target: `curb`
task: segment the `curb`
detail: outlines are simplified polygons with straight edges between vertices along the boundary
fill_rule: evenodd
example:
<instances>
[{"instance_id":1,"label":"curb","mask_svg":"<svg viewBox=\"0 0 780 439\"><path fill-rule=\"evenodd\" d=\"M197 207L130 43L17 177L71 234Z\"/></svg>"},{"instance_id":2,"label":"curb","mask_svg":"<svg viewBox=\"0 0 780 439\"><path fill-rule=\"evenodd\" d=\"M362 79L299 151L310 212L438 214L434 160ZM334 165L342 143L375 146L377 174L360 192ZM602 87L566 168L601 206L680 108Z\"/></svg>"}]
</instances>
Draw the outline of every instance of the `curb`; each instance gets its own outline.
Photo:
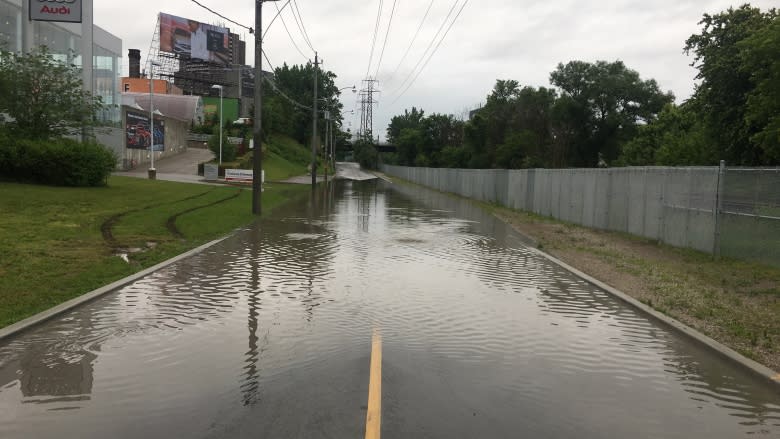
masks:
<instances>
[{"instance_id":1,"label":"curb","mask_svg":"<svg viewBox=\"0 0 780 439\"><path fill-rule=\"evenodd\" d=\"M744 356L736 351L722 344L673 318L665 315L623 292L605 283L598 280L537 248L528 247L535 253L556 264L595 286L607 292L633 307L690 338L710 348L720 355L732 361L745 368L753 374L774 384L780 388L780 373Z\"/></svg>"},{"instance_id":2,"label":"curb","mask_svg":"<svg viewBox=\"0 0 780 439\"><path fill-rule=\"evenodd\" d=\"M160 269L194 255L222 241L233 235L231 234L207 243L131 275L89 292L65 302L1 329L0 330L0 342L4 341L10 337L84 304L94 300L124 286L148 275Z\"/></svg>"}]
</instances>

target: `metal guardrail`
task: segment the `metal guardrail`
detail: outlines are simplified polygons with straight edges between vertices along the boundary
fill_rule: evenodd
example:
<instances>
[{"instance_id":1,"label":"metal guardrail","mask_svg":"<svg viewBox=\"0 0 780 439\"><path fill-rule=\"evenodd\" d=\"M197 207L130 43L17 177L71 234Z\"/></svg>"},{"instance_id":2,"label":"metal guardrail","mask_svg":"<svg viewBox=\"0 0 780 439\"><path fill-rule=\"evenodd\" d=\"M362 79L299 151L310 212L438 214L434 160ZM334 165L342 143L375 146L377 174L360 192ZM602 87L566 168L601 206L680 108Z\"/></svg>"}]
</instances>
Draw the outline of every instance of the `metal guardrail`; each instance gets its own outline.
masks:
<instances>
[{"instance_id":1,"label":"metal guardrail","mask_svg":"<svg viewBox=\"0 0 780 439\"><path fill-rule=\"evenodd\" d=\"M189 133L187 139L189 141L207 142L211 135L205 134Z\"/></svg>"}]
</instances>

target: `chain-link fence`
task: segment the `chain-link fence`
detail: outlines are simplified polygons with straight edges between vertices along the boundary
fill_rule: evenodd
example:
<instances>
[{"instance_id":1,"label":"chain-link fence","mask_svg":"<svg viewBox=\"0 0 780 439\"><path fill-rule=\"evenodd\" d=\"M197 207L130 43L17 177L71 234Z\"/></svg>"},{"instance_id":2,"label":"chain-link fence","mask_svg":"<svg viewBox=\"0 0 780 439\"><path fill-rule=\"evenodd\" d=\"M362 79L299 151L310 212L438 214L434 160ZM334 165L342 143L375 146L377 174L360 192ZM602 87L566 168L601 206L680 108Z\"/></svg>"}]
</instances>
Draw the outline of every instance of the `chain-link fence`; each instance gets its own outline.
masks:
<instances>
[{"instance_id":1,"label":"chain-link fence","mask_svg":"<svg viewBox=\"0 0 780 439\"><path fill-rule=\"evenodd\" d=\"M722 175L719 235L720 254L731 257L757 260L780 265L780 169L726 168Z\"/></svg>"},{"instance_id":2,"label":"chain-link fence","mask_svg":"<svg viewBox=\"0 0 780 439\"><path fill-rule=\"evenodd\" d=\"M739 258L749 258L780 265L780 170L706 167L641 167L598 169L475 170L384 166L383 172L423 185L483 201L494 202L511 208L523 210L590 227L623 232L658 240L671 245Z\"/></svg>"}]
</instances>

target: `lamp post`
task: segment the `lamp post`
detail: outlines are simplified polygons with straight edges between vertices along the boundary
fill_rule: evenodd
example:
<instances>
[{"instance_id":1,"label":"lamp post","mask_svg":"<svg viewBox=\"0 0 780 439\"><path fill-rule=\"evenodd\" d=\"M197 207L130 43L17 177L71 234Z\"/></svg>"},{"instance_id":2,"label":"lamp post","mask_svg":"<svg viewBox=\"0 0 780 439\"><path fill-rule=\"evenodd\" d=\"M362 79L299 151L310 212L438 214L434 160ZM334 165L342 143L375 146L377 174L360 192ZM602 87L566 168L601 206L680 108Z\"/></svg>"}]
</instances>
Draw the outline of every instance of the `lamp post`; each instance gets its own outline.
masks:
<instances>
[{"instance_id":1,"label":"lamp post","mask_svg":"<svg viewBox=\"0 0 780 439\"><path fill-rule=\"evenodd\" d=\"M154 107L153 103L154 87L154 66L162 66L158 61L150 61L150 73L149 77L150 89L150 109L149 107L150 115L150 145L151 163L148 172L148 178L153 180L156 179L156 170L154 166Z\"/></svg>"},{"instance_id":2,"label":"lamp post","mask_svg":"<svg viewBox=\"0 0 780 439\"><path fill-rule=\"evenodd\" d=\"M222 165L222 156L223 134L223 87L220 85L214 85L210 88L214 89L218 89L220 94L220 100L219 119L220 123L219 134L219 164Z\"/></svg>"}]
</instances>

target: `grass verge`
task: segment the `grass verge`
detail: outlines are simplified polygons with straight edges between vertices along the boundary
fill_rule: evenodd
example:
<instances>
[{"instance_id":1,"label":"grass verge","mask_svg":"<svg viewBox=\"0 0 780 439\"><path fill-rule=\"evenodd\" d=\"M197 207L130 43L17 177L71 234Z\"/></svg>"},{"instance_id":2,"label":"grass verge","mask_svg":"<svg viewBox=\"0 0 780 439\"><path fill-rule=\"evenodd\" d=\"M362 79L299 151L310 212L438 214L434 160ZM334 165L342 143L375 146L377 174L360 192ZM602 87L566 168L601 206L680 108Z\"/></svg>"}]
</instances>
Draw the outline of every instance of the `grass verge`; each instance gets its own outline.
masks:
<instances>
[{"instance_id":1,"label":"grass verge","mask_svg":"<svg viewBox=\"0 0 780 439\"><path fill-rule=\"evenodd\" d=\"M0 323L3 327L167 259L225 234L255 220L250 211L251 191L230 187L218 187L113 176L107 187L89 188L65 188L0 182ZM264 213L307 190L304 186L275 184L267 186L262 198ZM115 255L119 252L127 252L129 263ZM170 228L171 222L178 234Z\"/></svg>"}]
</instances>

